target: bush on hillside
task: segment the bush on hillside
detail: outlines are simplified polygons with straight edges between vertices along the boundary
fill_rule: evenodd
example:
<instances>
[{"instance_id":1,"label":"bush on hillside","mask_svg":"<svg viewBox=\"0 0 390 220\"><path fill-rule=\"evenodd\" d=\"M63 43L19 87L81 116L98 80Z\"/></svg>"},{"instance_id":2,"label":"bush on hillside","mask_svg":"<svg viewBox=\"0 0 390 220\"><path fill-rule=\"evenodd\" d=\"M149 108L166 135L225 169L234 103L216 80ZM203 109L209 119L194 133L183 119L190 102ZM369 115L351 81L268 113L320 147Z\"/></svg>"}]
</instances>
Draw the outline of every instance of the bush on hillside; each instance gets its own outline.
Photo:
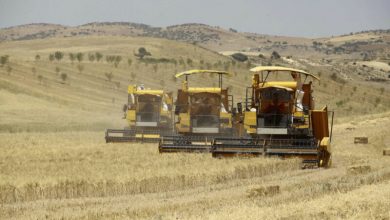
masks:
<instances>
[{"instance_id":1,"label":"bush on hillside","mask_svg":"<svg viewBox=\"0 0 390 220\"><path fill-rule=\"evenodd\" d=\"M88 58L90 62L94 62L96 58L95 55L96 54L88 54Z\"/></svg>"},{"instance_id":2,"label":"bush on hillside","mask_svg":"<svg viewBox=\"0 0 390 220\"><path fill-rule=\"evenodd\" d=\"M95 55L95 57L98 63L102 58L103 56L100 52L96 52Z\"/></svg>"},{"instance_id":3,"label":"bush on hillside","mask_svg":"<svg viewBox=\"0 0 390 220\"><path fill-rule=\"evenodd\" d=\"M140 47L138 50L138 53L133 55L135 55L135 56L140 58L141 59L142 59L146 56L151 56L151 53L147 51L144 47Z\"/></svg>"},{"instance_id":4,"label":"bush on hillside","mask_svg":"<svg viewBox=\"0 0 390 220\"><path fill-rule=\"evenodd\" d=\"M281 57L278 52L274 51L273 51L271 55L271 59L280 59Z\"/></svg>"},{"instance_id":5,"label":"bush on hillside","mask_svg":"<svg viewBox=\"0 0 390 220\"><path fill-rule=\"evenodd\" d=\"M77 62L82 62L83 60L84 54L80 52L76 54L76 59L79 61Z\"/></svg>"},{"instance_id":6,"label":"bush on hillside","mask_svg":"<svg viewBox=\"0 0 390 220\"><path fill-rule=\"evenodd\" d=\"M58 51L57 50L54 54L55 59L58 61L59 61L63 58L64 54L62 52Z\"/></svg>"},{"instance_id":7,"label":"bush on hillside","mask_svg":"<svg viewBox=\"0 0 390 220\"><path fill-rule=\"evenodd\" d=\"M66 73L62 73L61 76L62 81L65 82L66 81L68 77Z\"/></svg>"},{"instance_id":8,"label":"bush on hillside","mask_svg":"<svg viewBox=\"0 0 390 220\"><path fill-rule=\"evenodd\" d=\"M4 66L7 62L8 64L9 58L9 56L7 55L2 56L0 58L0 62L1 66Z\"/></svg>"},{"instance_id":9,"label":"bush on hillside","mask_svg":"<svg viewBox=\"0 0 390 220\"><path fill-rule=\"evenodd\" d=\"M242 62L244 62L248 60L248 57L245 55L241 53L235 53L231 55L235 60Z\"/></svg>"},{"instance_id":10,"label":"bush on hillside","mask_svg":"<svg viewBox=\"0 0 390 220\"><path fill-rule=\"evenodd\" d=\"M114 77L112 72L108 73L105 73L105 75L108 81L111 82L112 78Z\"/></svg>"},{"instance_id":11,"label":"bush on hillside","mask_svg":"<svg viewBox=\"0 0 390 220\"><path fill-rule=\"evenodd\" d=\"M76 58L76 54L70 53L69 54L69 58L72 64L73 64L73 63Z\"/></svg>"},{"instance_id":12,"label":"bush on hillside","mask_svg":"<svg viewBox=\"0 0 390 220\"><path fill-rule=\"evenodd\" d=\"M49 60L50 62L54 61L55 57L54 54L49 54Z\"/></svg>"},{"instance_id":13,"label":"bush on hillside","mask_svg":"<svg viewBox=\"0 0 390 220\"><path fill-rule=\"evenodd\" d=\"M168 63L177 64L177 61L175 59L161 58L154 58L150 57L152 58L143 58L140 62L153 64L162 63ZM183 63L184 65L184 60Z\"/></svg>"}]
</instances>

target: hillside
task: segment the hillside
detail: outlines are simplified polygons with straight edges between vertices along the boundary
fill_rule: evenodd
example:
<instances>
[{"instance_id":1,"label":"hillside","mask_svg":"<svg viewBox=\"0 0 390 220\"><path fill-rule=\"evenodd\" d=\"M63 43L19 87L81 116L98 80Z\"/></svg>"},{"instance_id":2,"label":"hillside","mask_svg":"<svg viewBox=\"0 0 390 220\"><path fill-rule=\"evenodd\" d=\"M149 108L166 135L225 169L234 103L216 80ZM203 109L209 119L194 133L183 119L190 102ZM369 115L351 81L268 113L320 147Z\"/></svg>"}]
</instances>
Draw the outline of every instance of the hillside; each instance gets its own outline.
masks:
<instances>
[{"instance_id":1,"label":"hillside","mask_svg":"<svg viewBox=\"0 0 390 220\"><path fill-rule=\"evenodd\" d=\"M7 130L11 125L16 129L29 130L29 125L45 130L45 126L37 126L33 123L40 123L47 124L52 130L54 125L61 127L72 127L72 123L85 122L85 126L94 127L97 123L102 130L110 124L114 126L123 126L118 123L121 119L121 109L127 98L127 85L143 83L148 87L159 89L164 88L174 92L180 85L180 80L174 79L173 75L177 72L201 65L205 68L215 64L220 66L224 62L230 62L229 58L193 45L160 39L119 37L75 37L73 38L53 38L41 40L15 41L0 44L1 56L9 56L9 62L0 67L0 91L2 95L1 115L8 120L1 120L1 130ZM152 58L138 59L133 55L142 45L152 54ZM49 61L49 54L59 51L65 55L62 60ZM69 53L82 53L84 59L80 62L70 60ZM118 56L121 60L117 67L106 59L110 56ZM99 61L91 61L89 56L97 53L102 53L103 58ZM244 84L232 82L236 89ZM197 76L192 83L200 82L201 78ZM213 83L211 78L210 86L217 84L217 78ZM23 120L25 115L29 115L27 121ZM39 116L31 117L32 112ZM74 111L81 111L75 115Z\"/></svg>"},{"instance_id":2,"label":"hillside","mask_svg":"<svg viewBox=\"0 0 390 220\"><path fill-rule=\"evenodd\" d=\"M327 56L329 55L338 57L342 56L346 57L358 58L363 56L378 57L388 54L390 39L390 30L379 30L367 31L346 35L315 39L304 38L300 37L275 36L263 34L239 32L231 28L228 30L218 27L201 24L192 23L165 27L155 27L143 24L127 22L95 22L77 26L67 26L43 23L22 25L18 26L0 29L0 41L42 39L54 37L97 36L122 36L162 38L190 43L195 43L216 51L242 50L269 54L274 50L286 55L291 55L296 54L300 56ZM367 55L361 54L363 50Z\"/></svg>"},{"instance_id":3,"label":"hillside","mask_svg":"<svg viewBox=\"0 0 390 220\"><path fill-rule=\"evenodd\" d=\"M222 69L232 72L233 76L225 79L224 83L234 95L234 101L239 102L245 98L245 87L251 83L251 74L247 71L252 65L269 64L296 67L309 70L322 78L321 83L313 82L318 106L328 105L340 115L361 114L387 111L390 107L390 99L388 95L389 81L378 81L374 79L386 80L386 73L376 68L367 66L363 63L355 63L335 60L330 63L326 60L288 58L276 59L250 57L251 62L241 62L195 45L156 38L130 37L85 36L85 37L54 38L34 40L4 42L0 44L1 56L9 56L9 61L0 68L1 118L0 131L63 130L78 130L89 129L102 131L107 127L124 127L121 110L127 98L127 85L142 83L151 88L165 89L174 92L180 87L181 79L175 80L173 75L178 72L193 68L212 69ZM191 77L190 86L217 86L217 78L204 75ZM145 47L153 55L142 60L134 55L140 47ZM49 55L59 51L65 56L60 60L50 60ZM71 60L69 54L83 53L82 61ZM108 60L110 56L121 57L118 65ZM97 52L103 56L100 61L92 60ZM277 80L284 77L276 75Z\"/></svg>"},{"instance_id":4,"label":"hillside","mask_svg":"<svg viewBox=\"0 0 390 220\"><path fill-rule=\"evenodd\" d=\"M163 38L173 40L184 41L189 43L210 44L218 44L219 42L231 39L237 40L237 38L246 38L242 34L235 31L229 31L218 27L214 27L202 24L187 24L164 27L153 27L149 25L125 22L95 22L73 27L53 24L30 24L6 28L0 30L0 40L23 40L40 39L54 37L67 37L91 35L131 36L136 37L150 37Z\"/></svg>"},{"instance_id":5,"label":"hillside","mask_svg":"<svg viewBox=\"0 0 390 220\"><path fill-rule=\"evenodd\" d=\"M343 36L332 38L334 46L349 48L347 42L373 41L366 45L359 43L349 55L346 49L338 54L327 54L328 46L323 46L331 39L306 39L277 37L279 43L267 42L267 49L244 48L246 40L233 31L220 30L221 35L230 36L236 44L219 44L220 40L194 44L182 40L176 41L158 37L132 36L126 34L90 34L64 37L56 34L69 31L68 27L45 24L46 31L36 35L43 24L37 24L34 31L30 25L0 30L2 37L6 30L18 37L30 35L37 39L4 40L0 42L0 186L0 219L209 219L346 219L387 219L389 215L390 182L389 156L383 156L383 149L389 148L390 96L388 56L381 57L377 54L388 54L387 47L374 49L366 59L357 53L369 52L371 46L385 43L364 33L354 36ZM327 105L335 114L332 144L333 166L328 169L301 169L301 161L296 159L262 158L212 158L210 154L159 154L156 143L105 143L104 132L106 128L122 128L126 126L122 109L127 100L127 85L132 84L143 84L147 87L176 92L182 81L173 77L175 73L193 68L226 70L233 74L223 81L234 96L235 103L244 101L245 88L251 84L251 73L247 70L256 65L277 65L294 67L306 70L321 77L320 81L312 81L317 109ZM190 77L189 86L217 86L218 79L207 74ZM229 55L238 52L248 54L248 60L240 63ZM369 144L353 144L353 137L368 136ZM136 55L141 47L152 54L141 59ZM284 42L308 45L304 47L294 47L294 54ZM280 73L269 78L279 80L291 77ZM98 32L97 24L90 24L83 27ZM212 28L204 25L190 25L185 28ZM275 49L282 57L270 56ZM124 24L117 24L112 31L116 31ZM185 27L172 27L177 32ZM104 24L99 31L108 30ZM45 36L51 29L54 34ZM224 52L216 49L226 47Z\"/></svg>"}]
</instances>

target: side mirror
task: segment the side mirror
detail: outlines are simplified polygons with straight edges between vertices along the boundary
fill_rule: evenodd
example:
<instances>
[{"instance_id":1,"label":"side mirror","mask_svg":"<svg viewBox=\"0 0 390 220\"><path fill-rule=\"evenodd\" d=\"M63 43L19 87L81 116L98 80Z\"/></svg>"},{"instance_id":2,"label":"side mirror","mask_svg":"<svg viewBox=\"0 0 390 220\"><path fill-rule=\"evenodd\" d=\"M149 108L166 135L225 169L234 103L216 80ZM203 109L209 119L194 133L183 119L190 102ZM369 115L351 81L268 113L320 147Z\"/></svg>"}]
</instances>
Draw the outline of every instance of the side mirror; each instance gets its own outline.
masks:
<instances>
[{"instance_id":1,"label":"side mirror","mask_svg":"<svg viewBox=\"0 0 390 220\"><path fill-rule=\"evenodd\" d=\"M242 103L237 103L237 110L239 114L242 114Z\"/></svg>"},{"instance_id":2,"label":"side mirror","mask_svg":"<svg viewBox=\"0 0 390 220\"><path fill-rule=\"evenodd\" d=\"M179 115L180 111L180 106L176 105L175 108L175 115Z\"/></svg>"},{"instance_id":3,"label":"side mirror","mask_svg":"<svg viewBox=\"0 0 390 220\"><path fill-rule=\"evenodd\" d=\"M237 113L237 109L236 108L232 108L232 114L234 117Z\"/></svg>"}]
</instances>

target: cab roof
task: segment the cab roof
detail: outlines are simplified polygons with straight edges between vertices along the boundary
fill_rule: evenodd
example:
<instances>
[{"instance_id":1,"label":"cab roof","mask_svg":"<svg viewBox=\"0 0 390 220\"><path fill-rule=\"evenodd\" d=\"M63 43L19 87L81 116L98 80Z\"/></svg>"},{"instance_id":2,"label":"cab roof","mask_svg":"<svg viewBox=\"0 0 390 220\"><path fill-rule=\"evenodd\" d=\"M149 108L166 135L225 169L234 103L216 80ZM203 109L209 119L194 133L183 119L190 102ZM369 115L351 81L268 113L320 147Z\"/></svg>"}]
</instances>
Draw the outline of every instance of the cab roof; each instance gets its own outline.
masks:
<instances>
[{"instance_id":1,"label":"cab roof","mask_svg":"<svg viewBox=\"0 0 390 220\"><path fill-rule=\"evenodd\" d=\"M194 70L190 70L179 73L176 74L175 77L178 78L182 76L189 75L204 73L208 73L224 75L230 76L231 75L230 73L225 71L212 70L208 70L192 69Z\"/></svg>"},{"instance_id":2,"label":"cab roof","mask_svg":"<svg viewBox=\"0 0 390 220\"><path fill-rule=\"evenodd\" d=\"M188 92L191 93L204 93L202 92L211 93L221 93L221 88L210 88L206 87L200 88L194 88L190 87L189 89L188 87Z\"/></svg>"},{"instance_id":3,"label":"cab roof","mask_svg":"<svg viewBox=\"0 0 390 220\"><path fill-rule=\"evenodd\" d=\"M142 95L163 95L164 93L164 91L162 90L152 90L147 89L143 90L137 90L133 93L135 94Z\"/></svg>"},{"instance_id":4,"label":"cab roof","mask_svg":"<svg viewBox=\"0 0 390 220\"><path fill-rule=\"evenodd\" d=\"M284 72L294 72L302 74L306 76L309 76L317 80L320 80L320 78L314 75L303 70L296 69L292 68L276 66L258 66L251 69L249 70L252 72L275 72L279 71Z\"/></svg>"}]
</instances>

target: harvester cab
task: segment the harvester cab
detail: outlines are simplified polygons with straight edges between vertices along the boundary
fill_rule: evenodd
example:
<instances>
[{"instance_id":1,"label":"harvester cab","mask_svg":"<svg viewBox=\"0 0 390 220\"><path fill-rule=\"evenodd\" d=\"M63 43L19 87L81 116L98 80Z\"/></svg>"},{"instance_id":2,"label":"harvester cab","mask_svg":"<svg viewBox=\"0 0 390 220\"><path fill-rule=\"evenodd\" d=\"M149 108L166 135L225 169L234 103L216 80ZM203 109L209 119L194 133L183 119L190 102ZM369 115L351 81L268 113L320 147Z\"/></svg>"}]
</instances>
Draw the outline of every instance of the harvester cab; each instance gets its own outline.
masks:
<instances>
[{"instance_id":1,"label":"harvester cab","mask_svg":"<svg viewBox=\"0 0 390 220\"><path fill-rule=\"evenodd\" d=\"M212 153L214 157L241 155L264 155L286 157L301 157L305 164L317 165L323 167L329 166L331 162L331 156L330 145L332 133L333 119L333 112L328 112L327 107L320 109L315 109L312 88L312 81L306 82L309 79L320 80L317 76L298 69L272 66L261 66L250 69L254 73L251 87L247 88L247 98L245 102L245 108L243 126L248 136L239 138L216 138L213 144ZM279 72L291 74L293 80L287 81L268 81L269 76ZM329 126L328 119L329 114L331 117L331 123Z\"/></svg>"},{"instance_id":2,"label":"harvester cab","mask_svg":"<svg viewBox=\"0 0 390 220\"><path fill-rule=\"evenodd\" d=\"M231 135L233 131L232 124L232 116L233 96L229 95L228 88L224 89L222 83L222 77L230 74L224 71L206 70L191 70L174 75L177 78L186 77L182 84L182 88L178 90L175 112L176 120L175 125L176 135L168 136L163 136L160 141L159 148L159 152L210 152L211 144L214 138L218 136ZM188 77L195 74L203 74L218 75L219 83L219 87L189 87Z\"/></svg>"},{"instance_id":3,"label":"harvester cab","mask_svg":"<svg viewBox=\"0 0 390 220\"><path fill-rule=\"evenodd\" d=\"M106 142L131 142L136 141L155 142L159 141L160 135L168 135L173 134L173 111L172 113L173 100L172 93L167 93L162 90L157 90L145 89L143 85L138 86L134 85L128 85L128 102L124 109L125 118L129 126L124 129L108 129L106 132Z\"/></svg>"}]
</instances>

